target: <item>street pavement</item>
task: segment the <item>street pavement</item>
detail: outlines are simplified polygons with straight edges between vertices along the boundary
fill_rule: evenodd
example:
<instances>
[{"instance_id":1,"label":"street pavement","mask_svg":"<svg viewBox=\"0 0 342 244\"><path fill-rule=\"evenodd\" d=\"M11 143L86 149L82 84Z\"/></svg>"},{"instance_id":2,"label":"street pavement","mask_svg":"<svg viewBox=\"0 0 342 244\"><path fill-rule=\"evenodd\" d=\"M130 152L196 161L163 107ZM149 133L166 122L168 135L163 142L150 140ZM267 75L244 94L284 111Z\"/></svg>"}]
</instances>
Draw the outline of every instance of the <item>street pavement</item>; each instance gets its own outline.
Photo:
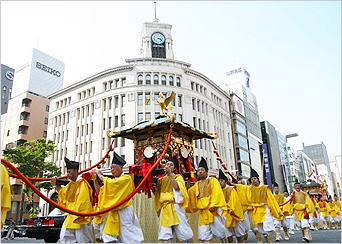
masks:
<instances>
[{"instance_id":1,"label":"street pavement","mask_svg":"<svg viewBox=\"0 0 342 244\"><path fill-rule=\"evenodd\" d=\"M312 243L341 243L341 230L321 230L317 231L311 231L313 239ZM44 241L43 240L39 240L28 238L16 238L12 240L5 240L1 239L2 244L3 243L44 243ZM295 235L291 235L291 237L290 241L285 241L283 240L279 242L281 243L302 243L302 240L301 231L295 231ZM250 232L249 235L248 243L255 243L256 241L254 236L252 232Z\"/></svg>"}]
</instances>

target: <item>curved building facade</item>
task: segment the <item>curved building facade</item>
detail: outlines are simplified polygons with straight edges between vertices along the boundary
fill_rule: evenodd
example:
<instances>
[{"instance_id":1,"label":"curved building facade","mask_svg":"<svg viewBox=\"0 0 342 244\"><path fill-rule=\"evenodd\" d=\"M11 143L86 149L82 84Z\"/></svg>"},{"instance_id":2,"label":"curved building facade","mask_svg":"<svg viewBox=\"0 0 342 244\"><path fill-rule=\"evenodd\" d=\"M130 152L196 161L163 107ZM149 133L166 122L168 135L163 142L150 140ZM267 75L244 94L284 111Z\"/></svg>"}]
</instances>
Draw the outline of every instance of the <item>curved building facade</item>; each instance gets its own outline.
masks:
<instances>
[{"instance_id":1,"label":"curved building facade","mask_svg":"<svg viewBox=\"0 0 342 244\"><path fill-rule=\"evenodd\" d=\"M141 121L155 119L161 112L157 100L160 92L169 95L173 90L177 95L173 102L174 108L171 112L176 114L176 118L193 126L198 129L209 132L216 131L220 138L214 141L220 154L231 170L235 170L234 156L232 143L231 122L229 107L229 94L222 89L206 76L191 68L190 64L174 59L172 44L171 25L154 22L144 24L142 35L141 58L127 59L125 65L106 70L92 76L63 89L49 97L50 101L50 111L47 138L53 140L57 146L53 161L62 168L62 173L67 172L64 168L64 155L82 163L81 170L99 161L106 151L111 141L106 135L108 130L120 130L132 127ZM207 159L210 169L215 171L220 167L213 152L213 148L210 140L204 139L195 142L195 165L202 156ZM134 163L133 142L122 138L117 138L114 142L114 149L118 154L123 156L130 165ZM111 162L110 158L107 163Z\"/></svg>"}]
</instances>

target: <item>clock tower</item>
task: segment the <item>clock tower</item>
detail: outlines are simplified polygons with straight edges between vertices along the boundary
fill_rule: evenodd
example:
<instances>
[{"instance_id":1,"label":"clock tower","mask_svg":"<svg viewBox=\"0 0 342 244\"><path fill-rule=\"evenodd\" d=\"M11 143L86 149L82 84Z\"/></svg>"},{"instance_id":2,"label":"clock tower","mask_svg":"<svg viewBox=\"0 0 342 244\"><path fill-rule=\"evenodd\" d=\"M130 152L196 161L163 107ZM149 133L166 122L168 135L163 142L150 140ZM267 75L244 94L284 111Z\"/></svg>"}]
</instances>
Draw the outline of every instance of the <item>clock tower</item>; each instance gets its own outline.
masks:
<instances>
[{"instance_id":1,"label":"clock tower","mask_svg":"<svg viewBox=\"0 0 342 244\"><path fill-rule=\"evenodd\" d=\"M156 20L153 22L147 22L143 24L142 38L141 53L143 57L152 58L159 58L174 59L173 49L172 46L173 42L171 34L172 25L160 23Z\"/></svg>"}]
</instances>

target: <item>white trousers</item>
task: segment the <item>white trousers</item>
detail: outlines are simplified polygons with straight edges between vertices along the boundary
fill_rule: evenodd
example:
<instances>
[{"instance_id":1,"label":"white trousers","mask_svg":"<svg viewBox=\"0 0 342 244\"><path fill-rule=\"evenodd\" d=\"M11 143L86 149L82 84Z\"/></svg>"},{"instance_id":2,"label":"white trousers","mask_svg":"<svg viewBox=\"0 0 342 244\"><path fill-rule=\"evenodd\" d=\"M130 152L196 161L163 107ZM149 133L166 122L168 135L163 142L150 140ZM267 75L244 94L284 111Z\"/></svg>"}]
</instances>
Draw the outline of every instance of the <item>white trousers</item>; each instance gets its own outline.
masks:
<instances>
[{"instance_id":1,"label":"white trousers","mask_svg":"<svg viewBox=\"0 0 342 244\"><path fill-rule=\"evenodd\" d=\"M257 226L253 228L254 231L258 231L260 233L266 233L271 231L275 231L274 220L267 205L266 206L266 215L265 220L262 224L258 224ZM249 222L252 223L251 213L248 214L249 220ZM251 225L252 227L252 224Z\"/></svg>"},{"instance_id":2,"label":"white trousers","mask_svg":"<svg viewBox=\"0 0 342 244\"><path fill-rule=\"evenodd\" d=\"M246 212L245 210L244 215L243 225L245 229L245 233L248 233L249 230L251 230L251 223L249 219L249 214L247 210Z\"/></svg>"},{"instance_id":3,"label":"white trousers","mask_svg":"<svg viewBox=\"0 0 342 244\"><path fill-rule=\"evenodd\" d=\"M65 228L63 223L63 225L60 232L60 238L59 243L92 243L96 240L94 240L94 235L92 229L91 223L87 224L82 224L80 228L81 229L75 229Z\"/></svg>"},{"instance_id":4,"label":"white trousers","mask_svg":"<svg viewBox=\"0 0 342 244\"><path fill-rule=\"evenodd\" d=\"M293 231L294 229L294 220L293 216L286 216L285 218L286 222L286 226L290 229L289 230Z\"/></svg>"},{"instance_id":5,"label":"white trousers","mask_svg":"<svg viewBox=\"0 0 342 244\"><path fill-rule=\"evenodd\" d=\"M144 241L143 233L137 218L134 212L133 206L129 206L127 207L118 211L120 224L120 231L119 236L114 236L102 233L107 219L100 225L100 230L102 234L102 238L103 242L111 242L116 241L114 242L131 243L139 243Z\"/></svg>"},{"instance_id":6,"label":"white trousers","mask_svg":"<svg viewBox=\"0 0 342 244\"><path fill-rule=\"evenodd\" d=\"M207 225L199 225L198 230L198 239L201 241L207 241L211 240L214 236L219 239L223 239L224 238L228 235L227 233L228 231L226 227L225 228L225 223L222 217L220 216L214 216L214 222ZM217 211L220 212L222 211Z\"/></svg>"},{"instance_id":7,"label":"white trousers","mask_svg":"<svg viewBox=\"0 0 342 244\"><path fill-rule=\"evenodd\" d=\"M179 241L185 241L189 240L193 238L193 233L191 228L188 222L186 217L185 210L178 205L180 204L174 204L175 209L178 217L180 221L179 225L176 225L171 227L167 227L159 226L158 235L158 240L169 240L173 238L173 232L175 232L176 236ZM161 217L162 215L162 209L160 215Z\"/></svg>"},{"instance_id":8,"label":"white trousers","mask_svg":"<svg viewBox=\"0 0 342 244\"><path fill-rule=\"evenodd\" d=\"M247 233L249 232L247 231L246 230L244 221L237 221L236 226L234 227L228 228L228 235L227 237L233 236L240 237L246 234Z\"/></svg>"},{"instance_id":9,"label":"white trousers","mask_svg":"<svg viewBox=\"0 0 342 244\"><path fill-rule=\"evenodd\" d=\"M288 228L289 228L285 219L281 220L276 220L275 218L274 222L275 228L281 228L282 226Z\"/></svg>"},{"instance_id":10,"label":"white trousers","mask_svg":"<svg viewBox=\"0 0 342 244\"><path fill-rule=\"evenodd\" d=\"M310 226L309 223L309 219L305 219L305 218L301 220L297 220L295 212L294 212L293 216L296 224L302 228L302 229L307 228L311 227Z\"/></svg>"}]
</instances>

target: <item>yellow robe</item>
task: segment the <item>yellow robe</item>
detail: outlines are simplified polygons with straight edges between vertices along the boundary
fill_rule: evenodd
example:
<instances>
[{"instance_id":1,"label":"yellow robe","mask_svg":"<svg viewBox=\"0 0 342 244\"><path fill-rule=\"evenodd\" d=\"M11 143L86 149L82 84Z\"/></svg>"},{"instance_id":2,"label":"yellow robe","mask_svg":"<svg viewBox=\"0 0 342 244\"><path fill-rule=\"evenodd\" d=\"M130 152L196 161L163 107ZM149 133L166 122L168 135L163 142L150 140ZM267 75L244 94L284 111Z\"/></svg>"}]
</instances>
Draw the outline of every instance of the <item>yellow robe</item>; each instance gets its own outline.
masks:
<instances>
[{"instance_id":1,"label":"yellow robe","mask_svg":"<svg viewBox=\"0 0 342 244\"><path fill-rule=\"evenodd\" d=\"M113 178L104 177L103 181L104 185L100 189L101 194L99 194L98 207L101 210L108 208L127 197L134 189L134 184L132 179L130 175L124 174L119 177ZM122 205L107 213L107 220L104 227L103 233L114 236L118 236L120 233L120 224L118 210L125 208L132 205L130 200Z\"/></svg>"},{"instance_id":2,"label":"yellow robe","mask_svg":"<svg viewBox=\"0 0 342 244\"><path fill-rule=\"evenodd\" d=\"M277 202L280 208L284 215L286 214L284 212L285 210L287 215L288 213L288 207L285 205L280 206L282 204L285 202L286 202L286 200L283 194L274 194L274 197ZM284 218L284 216L282 216L278 219L279 218L275 218L278 220L283 220Z\"/></svg>"},{"instance_id":3,"label":"yellow robe","mask_svg":"<svg viewBox=\"0 0 342 244\"><path fill-rule=\"evenodd\" d=\"M259 186L251 186L236 184L235 186L238 192L244 191L240 194L246 196L245 203L249 204L247 208L251 214L252 222L253 227L255 227L259 224L261 224L265 221L266 215L266 204L270 210L271 215L276 219L280 219L283 214L271 191L267 185Z\"/></svg>"},{"instance_id":4,"label":"yellow robe","mask_svg":"<svg viewBox=\"0 0 342 244\"><path fill-rule=\"evenodd\" d=\"M2 225L5 223L7 212L11 207L11 190L9 176L7 169L4 165L1 164L1 171L0 169L1 177L1 214L2 218L1 221Z\"/></svg>"},{"instance_id":5,"label":"yellow robe","mask_svg":"<svg viewBox=\"0 0 342 244\"><path fill-rule=\"evenodd\" d=\"M295 210L296 218L299 221L304 219L305 210L310 216L314 216L314 212L315 210L314 205L309 196L306 192L302 191L297 192L296 190L295 193L292 203L293 205L293 209Z\"/></svg>"},{"instance_id":6,"label":"yellow robe","mask_svg":"<svg viewBox=\"0 0 342 244\"><path fill-rule=\"evenodd\" d=\"M338 215L337 214L335 206L335 203L333 202L329 202L326 204L329 204L330 209L329 211L329 215L333 218L334 218Z\"/></svg>"},{"instance_id":7,"label":"yellow robe","mask_svg":"<svg viewBox=\"0 0 342 244\"><path fill-rule=\"evenodd\" d=\"M227 214L225 215L226 219L226 221L225 226L228 228L235 227L237 223L237 221L243 221L244 219L244 215L243 211L238 194L233 186L226 186L226 187L222 189L227 205Z\"/></svg>"},{"instance_id":8,"label":"yellow robe","mask_svg":"<svg viewBox=\"0 0 342 244\"><path fill-rule=\"evenodd\" d=\"M333 201L335 205L335 210L337 215L340 215L341 204L340 201Z\"/></svg>"},{"instance_id":9,"label":"yellow robe","mask_svg":"<svg viewBox=\"0 0 342 244\"><path fill-rule=\"evenodd\" d=\"M213 223L214 219L214 215L219 215L216 211L212 213L208 210L211 208L221 208L224 213L227 209L226 204L222 190L219 182L215 177L210 177L206 179L196 182L195 185L190 188L188 192L189 196L189 205L187 211L192 213L199 210L200 212L199 221L199 225L207 225Z\"/></svg>"},{"instance_id":10,"label":"yellow robe","mask_svg":"<svg viewBox=\"0 0 342 244\"><path fill-rule=\"evenodd\" d=\"M158 180L157 186L155 194L155 205L156 211L158 216L160 216L161 209L163 209L161 218L160 219L160 225L164 227L170 227L176 225L180 223L177 213L174 206L175 200L173 189L169 176L164 176ZM180 207L185 208L187 207L189 202L189 197L185 185L183 177L178 174L174 176L177 183L183 198L183 202L180 204Z\"/></svg>"},{"instance_id":11,"label":"yellow robe","mask_svg":"<svg viewBox=\"0 0 342 244\"><path fill-rule=\"evenodd\" d=\"M324 218L328 217L328 208L330 209L327 203L328 202L323 201L319 201L318 206L319 204L320 213L322 213L322 215Z\"/></svg>"},{"instance_id":12,"label":"yellow robe","mask_svg":"<svg viewBox=\"0 0 342 244\"><path fill-rule=\"evenodd\" d=\"M68 209L73 210L79 212L93 212L92 201L92 189L88 182L83 179L81 179L75 182L71 181L64 187L59 191L58 196L58 203ZM91 221L91 217L81 217L67 213L67 216L64 222L64 227L72 229L80 229L80 224L87 224Z\"/></svg>"}]
</instances>

